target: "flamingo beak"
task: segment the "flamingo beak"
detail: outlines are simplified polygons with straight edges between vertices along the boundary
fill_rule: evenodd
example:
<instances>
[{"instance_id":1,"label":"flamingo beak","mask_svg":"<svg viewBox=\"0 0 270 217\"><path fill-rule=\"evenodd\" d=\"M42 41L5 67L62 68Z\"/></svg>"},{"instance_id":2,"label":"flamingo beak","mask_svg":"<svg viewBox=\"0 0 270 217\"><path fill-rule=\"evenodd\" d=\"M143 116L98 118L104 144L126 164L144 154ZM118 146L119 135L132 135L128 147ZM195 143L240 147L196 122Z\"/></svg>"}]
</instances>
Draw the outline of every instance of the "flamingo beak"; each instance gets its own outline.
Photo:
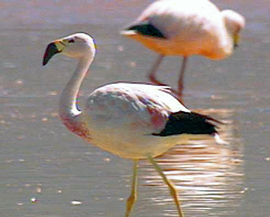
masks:
<instances>
[{"instance_id":1,"label":"flamingo beak","mask_svg":"<svg viewBox=\"0 0 270 217\"><path fill-rule=\"evenodd\" d=\"M53 42L48 45L44 54L43 59L43 66L47 64L49 61L55 54L60 53L62 52L65 46L65 45L62 40L57 40Z\"/></svg>"},{"instance_id":2,"label":"flamingo beak","mask_svg":"<svg viewBox=\"0 0 270 217\"><path fill-rule=\"evenodd\" d=\"M238 46L240 41L240 37L237 33L236 36L235 34L233 38L234 42L234 48L235 50Z\"/></svg>"}]
</instances>

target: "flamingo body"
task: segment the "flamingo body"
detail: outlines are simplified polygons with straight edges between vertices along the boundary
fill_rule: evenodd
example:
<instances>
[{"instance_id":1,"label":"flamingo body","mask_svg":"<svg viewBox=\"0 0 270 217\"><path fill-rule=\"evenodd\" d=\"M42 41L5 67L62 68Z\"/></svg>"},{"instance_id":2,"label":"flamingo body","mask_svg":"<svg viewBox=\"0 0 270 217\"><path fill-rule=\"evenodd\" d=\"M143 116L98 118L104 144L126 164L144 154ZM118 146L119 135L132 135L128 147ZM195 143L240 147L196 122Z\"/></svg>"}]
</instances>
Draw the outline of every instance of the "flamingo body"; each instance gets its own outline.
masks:
<instances>
[{"instance_id":1,"label":"flamingo body","mask_svg":"<svg viewBox=\"0 0 270 217\"><path fill-rule=\"evenodd\" d=\"M234 45L234 36L244 25L244 20L240 14L230 11L231 17L236 17L235 22L235 28L232 24L232 29L229 30L227 18L228 11L220 11L214 4L207 0L160 0L152 4L146 9L142 13L132 26L122 33L123 34L136 40L158 53L165 55L179 55L183 56L202 55L212 59L222 59L228 56L232 53ZM146 32L136 31L135 26L145 25L145 23L151 24L154 27L161 33L163 37L159 36L155 37L150 32ZM239 25L236 25L236 21L238 21Z\"/></svg>"},{"instance_id":2,"label":"flamingo body","mask_svg":"<svg viewBox=\"0 0 270 217\"><path fill-rule=\"evenodd\" d=\"M171 95L168 88L144 84L124 83L113 83L97 89L89 96L85 109L87 117L86 118L91 134L92 142L99 147L121 157L135 159L140 159L144 158L149 154L156 156L161 154L173 146L179 141L184 139L187 135L180 135L168 137L153 136L161 131L165 128L168 118L171 113L181 111L186 112L190 112Z\"/></svg>"}]
</instances>

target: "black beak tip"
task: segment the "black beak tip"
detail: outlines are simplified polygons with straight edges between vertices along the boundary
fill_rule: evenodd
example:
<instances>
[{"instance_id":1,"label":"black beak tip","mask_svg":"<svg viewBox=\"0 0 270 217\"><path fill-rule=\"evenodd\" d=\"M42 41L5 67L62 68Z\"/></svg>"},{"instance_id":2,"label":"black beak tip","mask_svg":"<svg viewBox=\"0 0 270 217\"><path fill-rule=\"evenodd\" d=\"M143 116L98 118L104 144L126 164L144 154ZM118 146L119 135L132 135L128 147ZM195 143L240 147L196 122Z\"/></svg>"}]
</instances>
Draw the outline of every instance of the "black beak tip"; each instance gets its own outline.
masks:
<instances>
[{"instance_id":1,"label":"black beak tip","mask_svg":"<svg viewBox=\"0 0 270 217\"><path fill-rule=\"evenodd\" d=\"M48 60L45 60L43 57L42 65L45 66L48 62Z\"/></svg>"},{"instance_id":2,"label":"black beak tip","mask_svg":"<svg viewBox=\"0 0 270 217\"><path fill-rule=\"evenodd\" d=\"M50 43L47 47L44 54L42 64L44 67L54 55L60 52L57 48L55 44L56 43Z\"/></svg>"}]
</instances>

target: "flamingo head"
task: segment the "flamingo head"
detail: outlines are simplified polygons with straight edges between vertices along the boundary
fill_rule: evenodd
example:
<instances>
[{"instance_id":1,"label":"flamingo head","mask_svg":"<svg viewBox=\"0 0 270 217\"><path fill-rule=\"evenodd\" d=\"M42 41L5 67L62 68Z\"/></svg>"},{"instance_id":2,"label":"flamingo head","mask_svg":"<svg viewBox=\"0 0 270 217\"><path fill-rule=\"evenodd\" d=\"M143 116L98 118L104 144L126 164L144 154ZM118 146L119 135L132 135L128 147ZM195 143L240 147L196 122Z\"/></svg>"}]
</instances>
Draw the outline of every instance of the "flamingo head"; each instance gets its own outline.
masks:
<instances>
[{"instance_id":1,"label":"flamingo head","mask_svg":"<svg viewBox=\"0 0 270 217\"><path fill-rule=\"evenodd\" d=\"M245 24L245 19L243 16L236 12L231 10L223 10L222 13L225 23L225 25L229 33L232 37L233 39L234 47L237 47L239 43L240 39L240 31L244 28Z\"/></svg>"},{"instance_id":2,"label":"flamingo head","mask_svg":"<svg viewBox=\"0 0 270 217\"><path fill-rule=\"evenodd\" d=\"M55 40L49 44L48 45L45 52L43 59L43 65L46 65L52 57L56 54L60 53L71 58L73 58L77 59L89 56L89 55L94 56L96 50L96 46L94 41L92 37L89 35L85 33L76 33L71 35L70 35L60 39Z\"/></svg>"}]
</instances>

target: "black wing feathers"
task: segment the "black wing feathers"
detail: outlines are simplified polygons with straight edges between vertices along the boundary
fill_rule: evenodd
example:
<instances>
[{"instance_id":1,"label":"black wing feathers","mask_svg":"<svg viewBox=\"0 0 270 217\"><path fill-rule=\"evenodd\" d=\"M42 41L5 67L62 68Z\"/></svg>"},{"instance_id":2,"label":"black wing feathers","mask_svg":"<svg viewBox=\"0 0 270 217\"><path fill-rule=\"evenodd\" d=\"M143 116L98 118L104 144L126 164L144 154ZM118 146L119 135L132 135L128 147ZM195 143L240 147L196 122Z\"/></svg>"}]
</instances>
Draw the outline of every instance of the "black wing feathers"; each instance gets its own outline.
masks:
<instances>
[{"instance_id":1,"label":"black wing feathers","mask_svg":"<svg viewBox=\"0 0 270 217\"><path fill-rule=\"evenodd\" d=\"M140 23L132 26L127 29L128 30L134 30L143 35L154 37L160 38L164 38L164 39L166 38L162 32L161 32L155 27L151 24L147 22L142 22L144 23Z\"/></svg>"},{"instance_id":2,"label":"black wing feathers","mask_svg":"<svg viewBox=\"0 0 270 217\"><path fill-rule=\"evenodd\" d=\"M169 117L164 129L159 133L158 134L154 134L152 135L159 136L166 136L182 134L207 134L212 135L216 133L217 133L215 125L209 122L210 121L218 123L222 123L210 117L193 112L190 113L186 112L175 112L177 113L172 113Z\"/></svg>"}]
</instances>

